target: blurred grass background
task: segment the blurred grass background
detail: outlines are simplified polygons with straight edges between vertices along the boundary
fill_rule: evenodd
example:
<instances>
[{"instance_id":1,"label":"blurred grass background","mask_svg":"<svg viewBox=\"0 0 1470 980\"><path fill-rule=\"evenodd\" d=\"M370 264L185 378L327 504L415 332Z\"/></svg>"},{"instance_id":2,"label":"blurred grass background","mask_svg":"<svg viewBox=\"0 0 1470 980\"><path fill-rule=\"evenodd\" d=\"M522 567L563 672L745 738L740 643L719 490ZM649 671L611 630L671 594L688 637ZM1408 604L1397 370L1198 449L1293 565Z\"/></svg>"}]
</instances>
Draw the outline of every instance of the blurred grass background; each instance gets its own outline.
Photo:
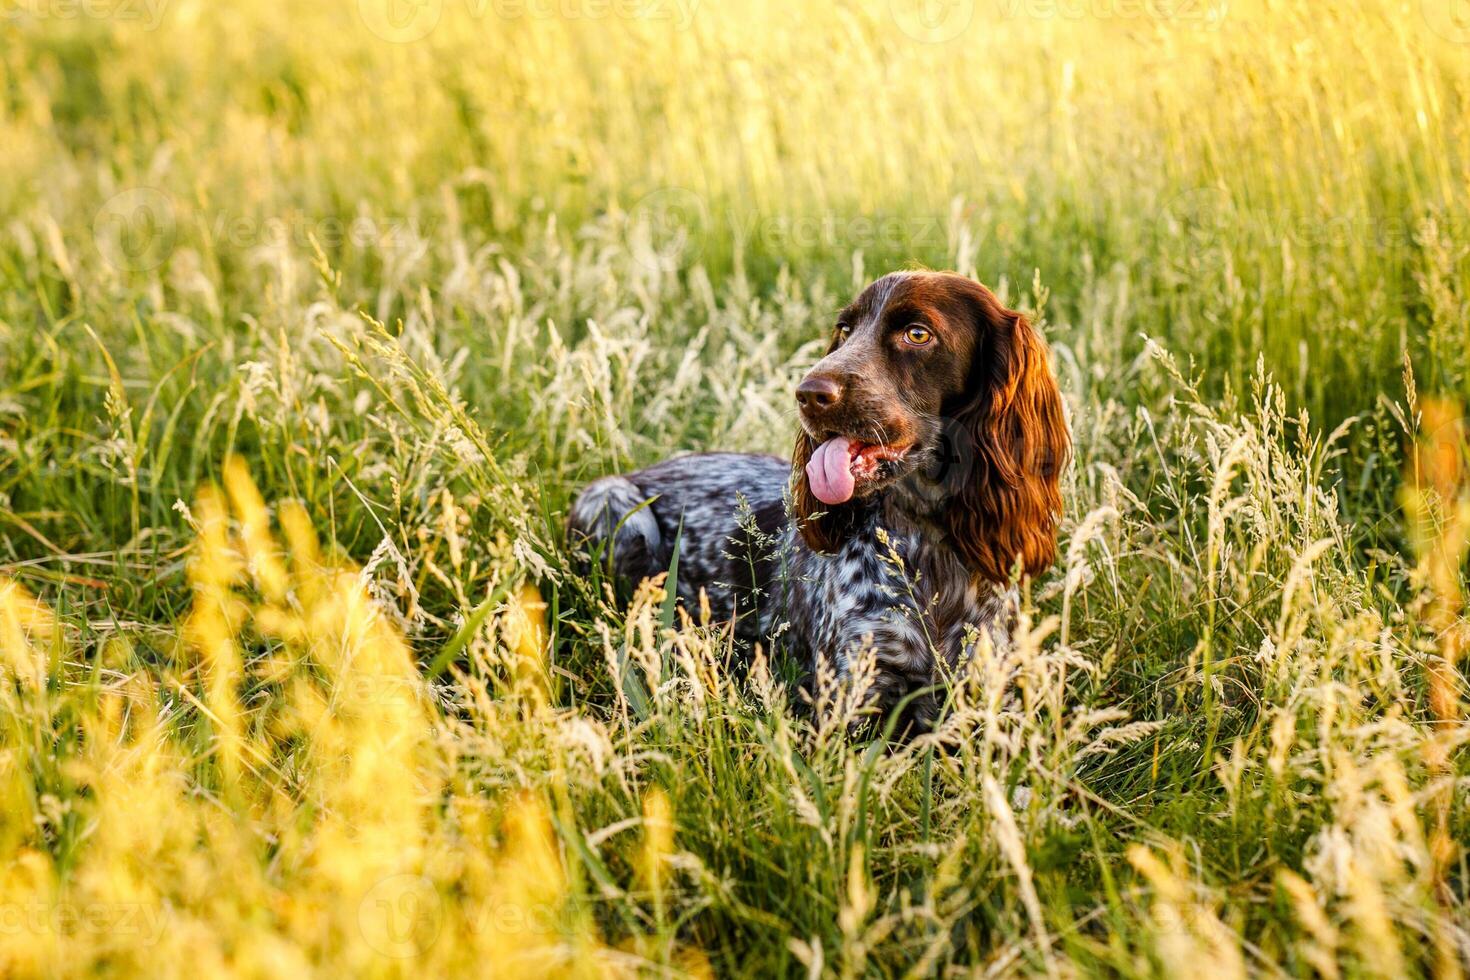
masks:
<instances>
[{"instance_id":1,"label":"blurred grass background","mask_svg":"<svg viewBox=\"0 0 1470 980\"><path fill-rule=\"evenodd\" d=\"M774 3L235 3L11 0L0 22L0 565L20 623L8 649L46 650L45 681L19 691L6 750L6 852L25 857L16 893L53 911L70 893L195 918L168 941L211 949L220 970L454 968L488 952L452 938L388 958L351 921L373 881L403 873L448 918L505 900L423 855L466 848L452 813L484 802L488 836L553 834L557 914L540 925L551 959L502 965L507 973L590 957L588 970L922 972L954 967L1142 973L1281 963L1293 974L1445 969L1463 952L1463 858L1432 845L1465 824L1461 723L1429 704L1425 676L1460 608L1419 558L1456 553L1455 480L1441 481L1428 535L1399 506L1418 478L1406 447L1425 438L1420 397L1469 398L1470 25L1455 2L1232 0ZM1032 313L1050 337L1077 434L1064 567L1035 590L1036 622L1059 617L1007 670L1030 677L1051 712L963 716L939 755L864 756L726 675L719 634L629 618L567 570L558 531L567 496L587 478L691 448L786 451L790 393L837 309L868 278L911 263L971 272ZM390 817L369 871L312 878L312 807L297 826L300 865L274 862L284 799L347 815L367 797L315 789L356 777L314 769L302 746L347 744L338 729L288 737L270 718L311 701L286 682L298 674L352 704L351 678L311 652L361 611L291 634L253 561L207 586L249 595L206 634L240 647L234 659L174 626L204 603L196 546L245 553L272 517L247 505L211 540L195 500L234 453L270 502L289 501L322 534L327 564L353 563L407 651L384 656L368 687L414 663L449 665L422 690L442 772L419 789L454 802ZM172 847L226 847L190 822L213 800L242 827L228 874L259 889L227 911L119 863L130 842L94 843L99 827L138 815L99 809L95 724L121 696L160 715L155 739L183 784ZM646 782L668 795L682 879L671 898L612 828L646 824ZM525 692L516 596L528 581L547 599L546 695ZM156 966L157 940L93 944L76 968ZM364 731L391 743L420 709L366 697ZM272 762L256 789L220 748L233 738ZM620 671L643 656L652 706L630 713ZM9 967L65 972L39 948L15 943ZM269 940L260 961L238 951L243 935Z\"/></svg>"},{"instance_id":2,"label":"blurred grass background","mask_svg":"<svg viewBox=\"0 0 1470 980\"><path fill-rule=\"evenodd\" d=\"M38 0L7 15L3 93L6 348L9 373L58 378L48 400L101 399L101 387L69 383L73 371L97 379L107 346L127 381L143 387L211 343L198 368L227 376L247 316L267 334L295 327L315 285L309 267L318 246L339 279L335 296L388 322L411 314L426 290L448 342L485 350L505 327L457 289L456 267L514 258L550 238L572 255L617 237L631 224L684 246L675 262L763 295L787 272L843 295L862 277L908 263L974 268L984 280L1028 286L1038 270L1079 364L1099 377L1133 359L1147 333L1198 363L1209 391L1239 390L1262 356L1295 404L1331 424L1399 391L1405 353L1427 387L1464 396L1469 358L1464 305L1467 58L1460 38L1420 3L1372 3L1321 11L1287 3L1137 5L1027 3L934 5L936 29L924 28L924 5L650 5L545 17L534 7L438 2L397 8L363 4L117 5L112 17L65 16ZM144 467L165 506L195 486L220 445ZM563 289L551 314L574 341L592 305L587 291ZM83 320L100 344L48 341ZM514 413L520 397L510 396L481 408Z\"/></svg>"}]
</instances>

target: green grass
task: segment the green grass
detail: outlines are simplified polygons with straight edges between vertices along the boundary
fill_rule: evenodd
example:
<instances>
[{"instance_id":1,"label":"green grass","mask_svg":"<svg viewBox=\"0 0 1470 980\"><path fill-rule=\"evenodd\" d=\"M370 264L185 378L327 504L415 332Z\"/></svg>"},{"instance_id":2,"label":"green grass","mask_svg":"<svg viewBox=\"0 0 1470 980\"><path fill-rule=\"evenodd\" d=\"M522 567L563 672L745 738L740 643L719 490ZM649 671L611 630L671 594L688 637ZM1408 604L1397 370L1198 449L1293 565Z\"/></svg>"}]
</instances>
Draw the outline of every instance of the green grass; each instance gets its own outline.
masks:
<instances>
[{"instance_id":1,"label":"green grass","mask_svg":"<svg viewBox=\"0 0 1470 980\"><path fill-rule=\"evenodd\" d=\"M0 745L1 912L88 902L157 912L161 934L58 929L0 915L0 973L155 972L160 962L238 972L541 971L575 962L590 972L893 975L963 972L1427 974L1466 960L1463 852L1466 835L1464 721L1431 705L1427 667L1463 628L1464 544L1444 516L1454 589L1428 575L1401 504L1414 441L1422 402L1470 400L1470 37L1434 3L1238 1L1207 25L1099 4L1084 18L981 2L962 35L932 44L905 33L905 3L700 4L688 22L605 16L509 16L450 2L427 37L395 44L371 33L359 5L174 2L154 24L32 5L0 27L0 577L41 598L63 625L49 647L1 603L0 660L8 719ZM1076 441L1059 567L1029 587L1030 632L1008 658L977 661L939 738L883 749L792 710L794 667L739 670L719 631L675 624L656 589L625 608L573 570L559 531L568 499L588 479L690 449L789 450L792 386L814 359L834 313L867 279L913 263L974 274L1031 314L1051 342ZM275 598L256 563L210 593L199 578L200 492L239 455L280 523L295 500L334 562L354 562L425 681L426 722L393 699L357 701L323 648L272 631ZM401 873L430 881L440 930L398 958L358 927L365 894ZM534 901L495 883L547 875L523 812L543 814L559 879L537 937L551 959L499 964L527 933L473 927L488 911ZM159 809L127 793L98 728L119 691L142 719L159 715ZM513 623L521 584L533 583L548 604L547 705L527 690ZM364 738L426 728L413 752L361 751L383 771L382 801L322 760ZM282 673L341 695L346 727L288 736L298 704ZM224 594L240 597L235 668L184 627ZM42 682L28 682L21 634L51 651ZM657 852L657 787L673 813L673 856ZM250 549L247 506L225 548ZM145 848L119 828L167 825ZM379 811L414 798L413 819Z\"/></svg>"}]
</instances>

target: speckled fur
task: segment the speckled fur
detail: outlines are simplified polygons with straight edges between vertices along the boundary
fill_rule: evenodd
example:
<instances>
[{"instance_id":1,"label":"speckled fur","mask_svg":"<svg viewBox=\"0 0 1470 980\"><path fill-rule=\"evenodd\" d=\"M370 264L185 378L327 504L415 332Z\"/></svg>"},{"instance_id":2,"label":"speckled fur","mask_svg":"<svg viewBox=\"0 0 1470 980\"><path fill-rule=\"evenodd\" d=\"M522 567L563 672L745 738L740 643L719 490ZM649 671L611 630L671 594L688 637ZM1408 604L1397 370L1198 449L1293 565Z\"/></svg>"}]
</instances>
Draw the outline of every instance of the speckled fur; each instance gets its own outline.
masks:
<instances>
[{"instance_id":1,"label":"speckled fur","mask_svg":"<svg viewBox=\"0 0 1470 980\"><path fill-rule=\"evenodd\" d=\"M789 519L785 499L791 463L778 457L717 453L680 456L640 471L593 482L574 503L568 525L573 545L590 546L606 541L621 521L611 548L616 572L635 581L668 570L674 538L682 532L677 592L693 610L703 589L715 619L734 622L736 635L748 642L761 640L800 658L809 671L824 656L844 675L865 645L871 644L880 671L871 694L878 708L890 707L912 691L940 681L941 666L954 667L963 658L968 630L987 629L998 643L1006 640L1015 593L980 580L966 570L917 494L908 494L903 482L869 501L853 534L836 554L823 556L809 549ZM939 698L929 693L916 698L906 714L926 725L938 710Z\"/></svg>"}]
</instances>

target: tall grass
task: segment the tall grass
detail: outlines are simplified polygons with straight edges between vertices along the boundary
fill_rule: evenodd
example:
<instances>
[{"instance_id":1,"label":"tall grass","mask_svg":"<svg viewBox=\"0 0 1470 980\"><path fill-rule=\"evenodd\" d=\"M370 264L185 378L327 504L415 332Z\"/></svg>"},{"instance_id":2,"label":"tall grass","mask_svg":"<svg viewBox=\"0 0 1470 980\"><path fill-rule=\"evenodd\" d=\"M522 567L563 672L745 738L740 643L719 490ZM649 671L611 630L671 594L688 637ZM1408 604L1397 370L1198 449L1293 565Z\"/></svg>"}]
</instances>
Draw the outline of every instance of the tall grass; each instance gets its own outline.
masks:
<instances>
[{"instance_id":1,"label":"tall grass","mask_svg":"<svg viewBox=\"0 0 1470 980\"><path fill-rule=\"evenodd\" d=\"M1464 680L1467 343L1467 31L1436 3L972 6L969 23L917 20L906 3L659 5L660 17L431 2L438 21L384 23L375 4L173 3L141 20L122 7L23 4L0 21L0 734L0 973L730 974L901 975L988 973L1454 975L1467 961ZM1059 567L1030 586L1016 648L980 651L955 684L941 729L906 745L856 744L845 734L865 679L816 678L810 712L779 649L745 662L718 626L671 614L656 580L624 602L573 571L559 532L568 495L587 478L691 448L785 451L793 424L789 396L835 309L869 276L913 261L977 274L1030 314L1051 340L1077 442Z\"/></svg>"}]
</instances>

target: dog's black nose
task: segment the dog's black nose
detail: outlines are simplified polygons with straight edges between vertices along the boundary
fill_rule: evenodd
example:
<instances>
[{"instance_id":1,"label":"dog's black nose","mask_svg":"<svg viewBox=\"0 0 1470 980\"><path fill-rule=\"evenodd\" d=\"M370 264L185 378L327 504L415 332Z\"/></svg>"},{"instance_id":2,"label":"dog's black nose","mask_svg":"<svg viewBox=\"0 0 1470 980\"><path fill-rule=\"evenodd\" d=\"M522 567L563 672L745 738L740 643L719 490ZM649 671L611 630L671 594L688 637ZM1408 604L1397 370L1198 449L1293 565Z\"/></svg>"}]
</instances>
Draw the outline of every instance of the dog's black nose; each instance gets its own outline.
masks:
<instances>
[{"instance_id":1,"label":"dog's black nose","mask_svg":"<svg viewBox=\"0 0 1470 980\"><path fill-rule=\"evenodd\" d=\"M796 390L796 399L803 410L819 410L831 407L840 399L843 391L842 385L830 376L816 375L809 375L800 384Z\"/></svg>"}]
</instances>

